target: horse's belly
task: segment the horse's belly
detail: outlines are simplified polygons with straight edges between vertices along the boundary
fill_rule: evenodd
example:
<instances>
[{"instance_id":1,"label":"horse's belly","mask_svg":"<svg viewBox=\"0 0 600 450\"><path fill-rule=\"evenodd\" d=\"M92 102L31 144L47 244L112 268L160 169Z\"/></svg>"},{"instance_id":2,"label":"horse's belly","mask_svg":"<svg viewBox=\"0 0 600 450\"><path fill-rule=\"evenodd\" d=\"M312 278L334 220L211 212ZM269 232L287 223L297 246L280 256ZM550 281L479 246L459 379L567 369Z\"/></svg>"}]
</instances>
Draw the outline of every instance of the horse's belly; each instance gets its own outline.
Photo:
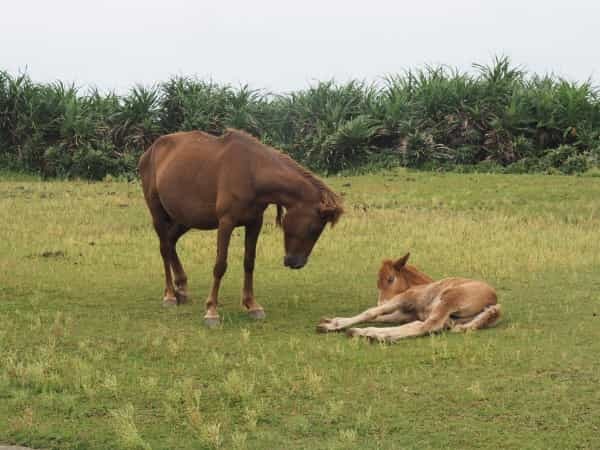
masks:
<instances>
[{"instance_id":1,"label":"horse's belly","mask_svg":"<svg viewBox=\"0 0 600 450\"><path fill-rule=\"evenodd\" d=\"M204 230L210 230L218 228L218 219L215 214L208 213L200 213L196 215L190 214L188 218L187 216L182 223L189 227Z\"/></svg>"},{"instance_id":2,"label":"horse's belly","mask_svg":"<svg viewBox=\"0 0 600 450\"><path fill-rule=\"evenodd\" d=\"M204 203L196 199L191 198L184 201L180 200L176 202L171 202L160 200L171 219L178 223L186 226L192 228L208 230L218 228L218 219L215 206L214 204Z\"/></svg>"}]
</instances>

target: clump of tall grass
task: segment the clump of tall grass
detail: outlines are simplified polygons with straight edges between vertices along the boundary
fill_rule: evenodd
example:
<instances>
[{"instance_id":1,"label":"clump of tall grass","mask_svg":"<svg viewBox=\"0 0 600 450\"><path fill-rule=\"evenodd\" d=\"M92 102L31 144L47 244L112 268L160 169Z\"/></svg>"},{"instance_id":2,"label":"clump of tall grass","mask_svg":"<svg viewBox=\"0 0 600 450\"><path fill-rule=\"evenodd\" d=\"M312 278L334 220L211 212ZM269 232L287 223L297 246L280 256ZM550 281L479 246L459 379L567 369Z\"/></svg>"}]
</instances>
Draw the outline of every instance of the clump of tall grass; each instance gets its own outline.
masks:
<instances>
[{"instance_id":1,"label":"clump of tall grass","mask_svg":"<svg viewBox=\"0 0 600 450\"><path fill-rule=\"evenodd\" d=\"M353 170L359 167L385 167L399 165L414 167L445 167L466 166L478 171L541 172L578 173L598 164L600 149L600 101L597 88L588 82L578 83L547 75L529 75L506 58L496 58L490 65L474 64L475 73L464 73L441 66L408 71L386 78L380 85L354 81L340 84L333 81L319 82L307 88L284 95L274 95L242 86L238 88L189 77L177 77L153 86L134 86L126 95L104 94L96 89L84 91L73 85L36 83L26 74L13 75L0 71L0 168L18 169L54 176L100 179L109 174L135 176L136 159L157 136L176 131L198 129L218 134L228 127L240 128L283 150L310 167L325 173Z\"/></svg>"},{"instance_id":2,"label":"clump of tall grass","mask_svg":"<svg viewBox=\"0 0 600 450\"><path fill-rule=\"evenodd\" d=\"M134 450L141 449L146 450L151 448L149 444L142 439L134 420L134 408L132 404L129 403L119 409L113 410L111 412L114 430L120 442L121 448Z\"/></svg>"},{"instance_id":3,"label":"clump of tall grass","mask_svg":"<svg viewBox=\"0 0 600 450\"><path fill-rule=\"evenodd\" d=\"M242 402L250 398L254 391L255 383L253 377L249 374L243 374L237 370L231 370L227 375L223 383L223 391L232 402Z\"/></svg>"}]
</instances>

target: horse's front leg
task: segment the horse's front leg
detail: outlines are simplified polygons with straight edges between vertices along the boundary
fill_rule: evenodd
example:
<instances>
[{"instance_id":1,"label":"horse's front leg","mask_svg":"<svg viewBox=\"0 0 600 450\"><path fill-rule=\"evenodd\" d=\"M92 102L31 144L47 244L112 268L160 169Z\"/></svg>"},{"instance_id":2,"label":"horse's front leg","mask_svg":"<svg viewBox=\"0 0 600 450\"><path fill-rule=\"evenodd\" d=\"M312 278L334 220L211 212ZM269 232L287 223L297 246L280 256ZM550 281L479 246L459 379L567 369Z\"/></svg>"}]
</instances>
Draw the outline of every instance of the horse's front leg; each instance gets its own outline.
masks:
<instances>
[{"instance_id":1,"label":"horse's front leg","mask_svg":"<svg viewBox=\"0 0 600 450\"><path fill-rule=\"evenodd\" d=\"M372 320L372 322L379 323L393 323L398 325L408 323L415 320L415 313L407 313L399 309L389 314L384 314L379 316Z\"/></svg>"},{"instance_id":2,"label":"horse's front leg","mask_svg":"<svg viewBox=\"0 0 600 450\"><path fill-rule=\"evenodd\" d=\"M429 316L425 321L414 321L407 324L395 327L379 328L372 327L368 328L352 328L346 331L348 336L362 336L382 342L395 342L404 338L415 337L433 333L440 331L449 327L450 323L449 317L452 310L444 301L438 301L436 306L434 307Z\"/></svg>"},{"instance_id":3,"label":"horse's front leg","mask_svg":"<svg viewBox=\"0 0 600 450\"><path fill-rule=\"evenodd\" d=\"M350 328L346 330L346 335L349 337L361 336L366 337L373 341L386 342L394 342L399 339L408 337L419 336L427 333L423 326L424 322L418 320L403 325L392 327L377 327L355 328Z\"/></svg>"},{"instance_id":4,"label":"horse's front leg","mask_svg":"<svg viewBox=\"0 0 600 450\"><path fill-rule=\"evenodd\" d=\"M218 301L218 294L221 280L227 269L227 256L229 243L234 226L232 221L222 218L219 222L217 237L217 254L216 261L213 272L213 282L211 291L206 302L206 313L204 317L205 324L210 327L216 326L219 322L219 316L217 311Z\"/></svg>"},{"instance_id":5,"label":"horse's front leg","mask_svg":"<svg viewBox=\"0 0 600 450\"><path fill-rule=\"evenodd\" d=\"M247 311L250 317L257 319L264 319L265 315L263 307L256 302L253 291L253 274L255 262L256 248L258 237L262 227L263 220L262 216L255 222L246 226L245 235L244 275L244 282L242 294L242 305Z\"/></svg>"},{"instance_id":6,"label":"horse's front leg","mask_svg":"<svg viewBox=\"0 0 600 450\"><path fill-rule=\"evenodd\" d=\"M395 298L379 306L370 308L355 316L346 318L322 318L317 327L317 331L324 333L331 331L338 331L363 322L367 322L375 320L379 316L392 313L399 308L401 299Z\"/></svg>"}]
</instances>

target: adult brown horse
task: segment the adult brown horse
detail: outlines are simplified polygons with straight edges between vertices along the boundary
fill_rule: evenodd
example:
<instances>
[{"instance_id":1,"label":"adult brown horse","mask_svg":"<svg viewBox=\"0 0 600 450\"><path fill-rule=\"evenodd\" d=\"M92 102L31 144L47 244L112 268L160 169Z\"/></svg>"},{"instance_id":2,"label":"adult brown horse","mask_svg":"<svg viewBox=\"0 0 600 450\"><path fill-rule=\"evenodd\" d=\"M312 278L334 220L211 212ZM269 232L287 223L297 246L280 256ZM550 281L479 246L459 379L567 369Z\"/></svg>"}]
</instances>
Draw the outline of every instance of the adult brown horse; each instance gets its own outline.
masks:
<instances>
[{"instance_id":1,"label":"adult brown horse","mask_svg":"<svg viewBox=\"0 0 600 450\"><path fill-rule=\"evenodd\" d=\"M299 269L305 265L314 246L327 223L335 224L343 212L339 197L319 179L288 156L262 143L245 132L230 130L220 137L197 131L176 133L159 137L141 156L138 167L141 177L144 195L160 242L160 251L163 258L166 284L163 301L164 306L175 305L187 301L187 277L176 251L176 241L191 228L206 230L217 229L217 256L213 272L214 280L206 304L205 324L212 326L219 322L217 307L220 282L227 268L227 252L233 228L245 226L244 285L242 295L242 304L253 318L261 319L265 316L263 308L255 301L253 290L253 274L257 239L263 223L263 213L269 204L277 204L277 223L283 227L285 252L284 265L293 269Z\"/></svg>"}]
</instances>

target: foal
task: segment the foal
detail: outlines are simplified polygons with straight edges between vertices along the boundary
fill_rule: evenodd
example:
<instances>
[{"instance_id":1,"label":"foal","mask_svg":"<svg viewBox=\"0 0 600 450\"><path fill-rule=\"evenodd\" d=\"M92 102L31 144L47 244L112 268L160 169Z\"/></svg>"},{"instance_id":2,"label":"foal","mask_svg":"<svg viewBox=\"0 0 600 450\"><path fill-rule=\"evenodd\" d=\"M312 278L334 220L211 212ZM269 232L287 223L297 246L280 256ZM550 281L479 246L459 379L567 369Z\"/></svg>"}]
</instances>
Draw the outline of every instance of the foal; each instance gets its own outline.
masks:
<instances>
[{"instance_id":1,"label":"foal","mask_svg":"<svg viewBox=\"0 0 600 450\"><path fill-rule=\"evenodd\" d=\"M379 341L394 342L402 338L419 336L447 329L454 331L476 330L494 325L500 317L500 309L495 291L488 283L462 278L446 278L436 282L413 266L405 264L409 257L409 253L395 261L389 260L383 261L379 274L377 285L379 291L378 306L371 308L356 316L347 318L322 319L317 327L317 331L322 332L337 331L347 329L348 336L363 336ZM400 326L381 328L374 327L362 328L348 328L362 322L382 322L404 324Z\"/></svg>"}]
</instances>

